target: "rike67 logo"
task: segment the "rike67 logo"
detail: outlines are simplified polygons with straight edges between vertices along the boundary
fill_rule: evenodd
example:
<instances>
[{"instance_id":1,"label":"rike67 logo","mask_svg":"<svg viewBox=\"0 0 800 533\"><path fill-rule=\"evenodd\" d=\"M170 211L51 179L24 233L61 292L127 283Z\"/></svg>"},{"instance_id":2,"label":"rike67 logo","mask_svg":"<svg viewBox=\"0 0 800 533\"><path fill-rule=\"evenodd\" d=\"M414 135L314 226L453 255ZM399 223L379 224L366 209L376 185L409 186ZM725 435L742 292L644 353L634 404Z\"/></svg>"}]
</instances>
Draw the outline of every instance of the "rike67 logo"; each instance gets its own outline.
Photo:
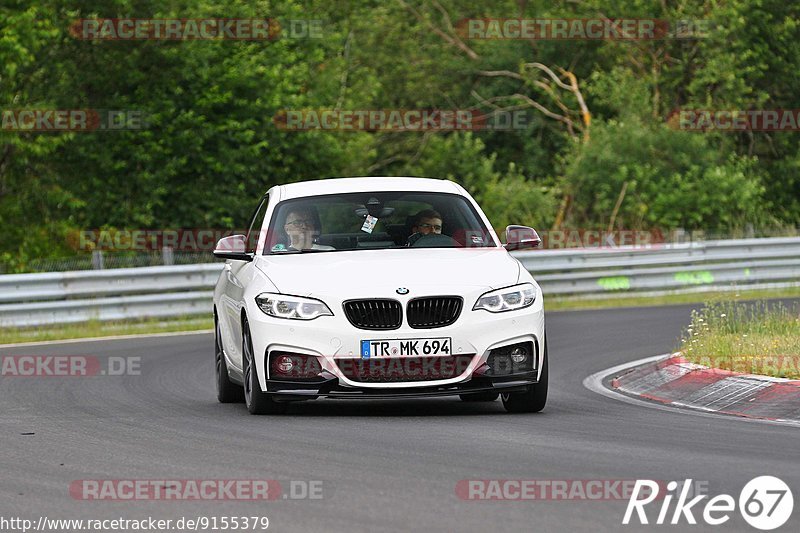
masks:
<instances>
[{"instance_id":1,"label":"rike67 logo","mask_svg":"<svg viewBox=\"0 0 800 533\"><path fill-rule=\"evenodd\" d=\"M659 525L684 523L693 525L698 523L694 513L700 514L704 523L715 526L726 523L736 509L737 503L733 496L723 493L707 500L704 505L698 505L709 496L705 494L690 498L690 489L693 481L689 479L679 485L675 480L666 484L666 494L661 494L659 489L664 485L651 480L637 480L627 506L622 524L629 525L634 516L641 525L650 523L645 507L660 499L660 508L654 523ZM771 476L760 476L749 481L740 492L738 500L738 509L745 521L753 527L762 530L773 530L785 524L791 516L794 502L791 490L781 479ZM672 502L678 497L673 510Z\"/></svg>"}]
</instances>

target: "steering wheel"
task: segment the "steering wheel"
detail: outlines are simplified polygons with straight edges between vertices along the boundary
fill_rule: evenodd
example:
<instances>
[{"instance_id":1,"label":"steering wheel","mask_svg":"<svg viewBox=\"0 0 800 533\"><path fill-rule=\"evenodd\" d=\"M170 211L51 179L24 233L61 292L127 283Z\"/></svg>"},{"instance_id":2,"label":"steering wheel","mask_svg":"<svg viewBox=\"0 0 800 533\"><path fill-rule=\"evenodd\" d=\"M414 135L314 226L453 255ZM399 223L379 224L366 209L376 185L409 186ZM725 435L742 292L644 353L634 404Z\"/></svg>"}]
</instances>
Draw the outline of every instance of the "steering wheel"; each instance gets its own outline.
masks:
<instances>
[{"instance_id":1,"label":"steering wheel","mask_svg":"<svg viewBox=\"0 0 800 533\"><path fill-rule=\"evenodd\" d=\"M426 235L422 234L417 238L411 242L410 247L459 247L458 242L454 239L447 235L431 233Z\"/></svg>"}]
</instances>

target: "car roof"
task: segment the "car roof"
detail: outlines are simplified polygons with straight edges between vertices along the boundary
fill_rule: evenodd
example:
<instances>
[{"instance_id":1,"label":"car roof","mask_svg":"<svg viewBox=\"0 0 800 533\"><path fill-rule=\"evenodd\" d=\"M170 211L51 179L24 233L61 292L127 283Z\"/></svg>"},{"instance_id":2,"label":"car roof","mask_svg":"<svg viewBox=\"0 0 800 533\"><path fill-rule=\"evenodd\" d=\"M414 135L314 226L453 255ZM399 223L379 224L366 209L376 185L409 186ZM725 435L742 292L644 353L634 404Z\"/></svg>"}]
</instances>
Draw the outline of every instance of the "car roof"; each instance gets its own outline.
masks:
<instances>
[{"instance_id":1,"label":"car roof","mask_svg":"<svg viewBox=\"0 0 800 533\"><path fill-rule=\"evenodd\" d=\"M328 194L359 192L405 191L436 192L463 194L463 189L456 183L448 180L440 179L409 177L351 177L349 178L330 178L292 183L278 186L281 200Z\"/></svg>"}]
</instances>

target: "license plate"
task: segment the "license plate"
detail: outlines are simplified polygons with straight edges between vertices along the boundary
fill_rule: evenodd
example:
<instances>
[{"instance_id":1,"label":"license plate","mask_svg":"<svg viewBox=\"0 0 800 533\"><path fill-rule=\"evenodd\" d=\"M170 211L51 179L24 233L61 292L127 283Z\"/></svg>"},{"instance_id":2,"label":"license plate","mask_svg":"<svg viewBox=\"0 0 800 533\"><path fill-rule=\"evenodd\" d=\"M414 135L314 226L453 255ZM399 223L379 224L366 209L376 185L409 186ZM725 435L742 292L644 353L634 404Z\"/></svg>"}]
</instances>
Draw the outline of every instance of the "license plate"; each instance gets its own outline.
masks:
<instances>
[{"instance_id":1,"label":"license plate","mask_svg":"<svg viewBox=\"0 0 800 533\"><path fill-rule=\"evenodd\" d=\"M380 340L362 340L360 353L362 359L390 357L442 356L450 355L452 351L452 345L451 338L429 338L425 339L402 339Z\"/></svg>"}]
</instances>

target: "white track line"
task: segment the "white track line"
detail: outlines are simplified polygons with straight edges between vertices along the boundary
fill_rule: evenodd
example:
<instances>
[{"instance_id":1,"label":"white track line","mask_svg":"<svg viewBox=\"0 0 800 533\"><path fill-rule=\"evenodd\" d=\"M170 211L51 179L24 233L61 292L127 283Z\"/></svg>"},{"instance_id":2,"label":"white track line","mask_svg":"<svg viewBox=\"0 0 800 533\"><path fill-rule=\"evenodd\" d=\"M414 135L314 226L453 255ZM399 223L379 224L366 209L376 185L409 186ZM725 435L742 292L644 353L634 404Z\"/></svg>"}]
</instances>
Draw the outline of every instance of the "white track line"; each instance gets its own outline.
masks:
<instances>
[{"instance_id":1,"label":"white track line","mask_svg":"<svg viewBox=\"0 0 800 533\"><path fill-rule=\"evenodd\" d=\"M60 344L121 340L141 338L181 336L213 333L213 329L199 330L172 332L145 334L136 334L109 336L102 337L80 338L59 340L43 341L21 343L1 344L0 348L9 348L30 346Z\"/></svg>"}]
</instances>

